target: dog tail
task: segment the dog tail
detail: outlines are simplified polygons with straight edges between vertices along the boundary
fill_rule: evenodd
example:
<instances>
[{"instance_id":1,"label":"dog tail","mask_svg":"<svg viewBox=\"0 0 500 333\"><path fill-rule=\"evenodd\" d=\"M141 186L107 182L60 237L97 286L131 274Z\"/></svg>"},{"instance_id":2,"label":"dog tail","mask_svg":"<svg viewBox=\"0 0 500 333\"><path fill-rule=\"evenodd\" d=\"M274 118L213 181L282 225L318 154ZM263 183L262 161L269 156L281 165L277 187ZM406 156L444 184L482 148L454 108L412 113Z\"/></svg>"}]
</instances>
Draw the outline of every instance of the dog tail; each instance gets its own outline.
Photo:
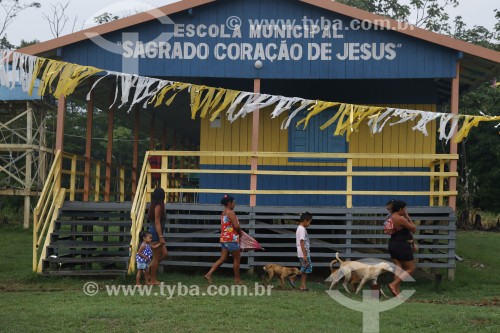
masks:
<instances>
[{"instance_id":1,"label":"dog tail","mask_svg":"<svg viewBox=\"0 0 500 333\"><path fill-rule=\"evenodd\" d=\"M339 257L339 252L337 252L336 255L337 260L340 262L341 265L343 262Z\"/></svg>"},{"instance_id":2,"label":"dog tail","mask_svg":"<svg viewBox=\"0 0 500 333\"><path fill-rule=\"evenodd\" d=\"M332 273L334 272L333 265L337 263L339 261L335 259L331 261L330 264L330 268Z\"/></svg>"}]
</instances>

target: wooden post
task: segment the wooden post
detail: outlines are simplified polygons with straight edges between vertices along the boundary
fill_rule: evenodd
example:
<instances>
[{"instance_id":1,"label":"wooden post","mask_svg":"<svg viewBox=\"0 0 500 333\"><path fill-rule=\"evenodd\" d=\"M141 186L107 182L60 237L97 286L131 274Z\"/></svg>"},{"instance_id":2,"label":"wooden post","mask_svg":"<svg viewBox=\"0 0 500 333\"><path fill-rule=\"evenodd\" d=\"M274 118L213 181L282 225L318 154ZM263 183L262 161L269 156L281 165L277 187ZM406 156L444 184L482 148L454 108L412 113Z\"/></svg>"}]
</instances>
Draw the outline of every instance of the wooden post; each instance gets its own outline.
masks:
<instances>
[{"instance_id":1,"label":"wooden post","mask_svg":"<svg viewBox=\"0 0 500 333\"><path fill-rule=\"evenodd\" d=\"M75 201L76 185L76 177L77 161L77 157L76 155L72 155L71 160L71 166L70 185L70 201Z\"/></svg>"},{"instance_id":2,"label":"wooden post","mask_svg":"<svg viewBox=\"0 0 500 333\"><path fill-rule=\"evenodd\" d=\"M59 150L63 150L64 136L64 127L66 108L66 97L63 95L59 97L58 102L57 124L56 129L56 139L55 148L56 152Z\"/></svg>"},{"instance_id":3,"label":"wooden post","mask_svg":"<svg viewBox=\"0 0 500 333\"><path fill-rule=\"evenodd\" d=\"M47 162L46 158L47 154L46 149L47 149L46 144L46 110L42 108L40 115L39 138L39 144L40 148L38 162L39 173L38 174L38 183L37 190L41 191L46 181L47 173Z\"/></svg>"},{"instance_id":4,"label":"wooden post","mask_svg":"<svg viewBox=\"0 0 500 333\"><path fill-rule=\"evenodd\" d=\"M352 175L353 169L353 162L352 158L348 158L350 159L347 159L347 170L348 174L346 182L347 182L346 187L347 192L346 201L346 207L348 208L352 208L352 190L353 179Z\"/></svg>"},{"instance_id":5,"label":"wooden post","mask_svg":"<svg viewBox=\"0 0 500 333\"><path fill-rule=\"evenodd\" d=\"M95 176L95 189L94 200L95 202L99 202L100 200L100 187L101 171L101 167L100 161L97 161L96 163Z\"/></svg>"},{"instance_id":6,"label":"wooden post","mask_svg":"<svg viewBox=\"0 0 500 333\"><path fill-rule=\"evenodd\" d=\"M150 128L150 150L154 150L155 146L155 141L154 143L155 135L155 116L154 112L152 112Z\"/></svg>"},{"instance_id":7,"label":"wooden post","mask_svg":"<svg viewBox=\"0 0 500 333\"><path fill-rule=\"evenodd\" d=\"M254 153L258 152L259 146L259 116L260 110L256 109L252 114L252 144L251 146ZM257 190L257 174L251 174L250 179L250 190L253 191ZM258 156L252 156L251 161L251 171L257 171L258 167ZM260 93L261 87L261 83L260 79L254 79L254 93ZM256 194L250 194L250 206L255 208L256 204Z\"/></svg>"},{"instance_id":8,"label":"wooden post","mask_svg":"<svg viewBox=\"0 0 500 333\"><path fill-rule=\"evenodd\" d=\"M457 60L456 69L456 77L452 80L451 103L451 113L455 115L459 115L459 94L460 72L460 64ZM458 154L458 145L454 141L457 131L455 128L455 132L451 141L450 142L450 154ZM449 186L449 191L457 191L457 177L451 175ZM450 195L449 200L449 207L456 211L456 195ZM450 160L450 173L457 172L457 160Z\"/></svg>"},{"instance_id":9,"label":"wooden post","mask_svg":"<svg viewBox=\"0 0 500 333\"><path fill-rule=\"evenodd\" d=\"M93 121L94 94L92 90L91 93L90 98L87 103L87 117L86 140L85 163L84 190L83 201L89 201L90 184L91 162L91 149L92 143ZM94 82L94 78L90 78L89 85L89 91L92 87Z\"/></svg>"},{"instance_id":10,"label":"wooden post","mask_svg":"<svg viewBox=\"0 0 500 333\"><path fill-rule=\"evenodd\" d=\"M139 135L140 117L140 113L139 108L137 105L134 109L135 114L134 133L133 153L132 178L132 201L135 196L135 194L137 190L137 180L138 172L137 174L138 160L138 145Z\"/></svg>"},{"instance_id":11,"label":"wooden post","mask_svg":"<svg viewBox=\"0 0 500 333\"><path fill-rule=\"evenodd\" d=\"M30 199L32 180L32 155L33 147L32 149L33 141L33 134L32 130L33 120L33 111L30 103L28 101L27 106L27 128L26 143L28 147L26 157L25 187L24 204L24 220L23 227L25 230L29 229L30 215L30 209L31 211L30 203Z\"/></svg>"},{"instance_id":12,"label":"wooden post","mask_svg":"<svg viewBox=\"0 0 500 333\"><path fill-rule=\"evenodd\" d=\"M260 110L258 109L252 112L252 144L251 146L253 154L259 151L259 132ZM252 173L250 176L250 190L253 191L257 190L257 174ZM253 268L255 260L253 251L249 253L248 263L249 267L249 273L252 274L254 270ZM257 171L258 167L258 156L251 156L251 171ZM253 238L255 235L255 217L250 218L250 228L249 233ZM259 94L261 90L261 83L260 79L254 79L254 93ZM258 195L254 194L250 194L250 199L249 203L250 207L254 207L257 205L256 200ZM253 216L255 214L250 214Z\"/></svg>"},{"instance_id":13,"label":"wooden post","mask_svg":"<svg viewBox=\"0 0 500 333\"><path fill-rule=\"evenodd\" d=\"M105 202L109 202L110 198L111 186L111 169L112 159L113 137L114 119L115 109L115 105L109 110L108 119L108 143L107 147L106 166L106 170L105 191L104 198Z\"/></svg>"},{"instance_id":14,"label":"wooden post","mask_svg":"<svg viewBox=\"0 0 500 333\"><path fill-rule=\"evenodd\" d=\"M161 146L163 151L167 150L166 149L167 139L167 127L165 123L163 123L163 129L162 133L163 137L162 138L162 142Z\"/></svg>"}]
</instances>

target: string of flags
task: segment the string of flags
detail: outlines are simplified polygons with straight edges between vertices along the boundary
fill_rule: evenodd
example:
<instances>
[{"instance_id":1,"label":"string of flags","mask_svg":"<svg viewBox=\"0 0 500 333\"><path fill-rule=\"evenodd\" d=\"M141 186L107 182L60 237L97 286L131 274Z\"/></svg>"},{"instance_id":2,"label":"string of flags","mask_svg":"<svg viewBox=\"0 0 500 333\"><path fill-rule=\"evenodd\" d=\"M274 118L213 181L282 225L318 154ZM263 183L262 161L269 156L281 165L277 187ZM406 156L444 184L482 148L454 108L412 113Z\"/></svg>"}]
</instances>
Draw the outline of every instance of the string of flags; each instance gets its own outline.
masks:
<instances>
[{"instance_id":1,"label":"string of flags","mask_svg":"<svg viewBox=\"0 0 500 333\"><path fill-rule=\"evenodd\" d=\"M19 84L24 92L32 95L36 80L39 80L38 95L52 94L55 98L71 95L83 81L97 74L102 76L94 82L87 96L89 100L91 93L105 78L114 78L116 84L114 100L109 108L116 106L120 108L127 106L129 111L136 105L146 108L150 106L157 107L163 105L170 106L181 91L185 91L190 95L191 119L209 117L210 121L215 120L224 111L229 121L233 122L257 110L272 107L271 118L276 118L285 112L289 113L281 125L281 129L287 129L299 112L306 115L297 124L305 129L313 117L328 109L336 108L337 112L319 128L323 130L335 124L334 135L345 135L348 142L352 133L357 131L362 123L366 122L372 134L380 133L387 126L392 126L410 121L416 123L411 130L418 131L427 136L427 124L433 121L439 121L439 138L448 142L457 130L454 142L460 142L469 134L470 130L481 122L500 121L500 116L478 115L462 115L387 107L359 105L337 102L333 102L255 93L179 82L104 70L90 66L85 66L29 55L3 49L0 53L0 85L12 89Z\"/></svg>"}]
</instances>

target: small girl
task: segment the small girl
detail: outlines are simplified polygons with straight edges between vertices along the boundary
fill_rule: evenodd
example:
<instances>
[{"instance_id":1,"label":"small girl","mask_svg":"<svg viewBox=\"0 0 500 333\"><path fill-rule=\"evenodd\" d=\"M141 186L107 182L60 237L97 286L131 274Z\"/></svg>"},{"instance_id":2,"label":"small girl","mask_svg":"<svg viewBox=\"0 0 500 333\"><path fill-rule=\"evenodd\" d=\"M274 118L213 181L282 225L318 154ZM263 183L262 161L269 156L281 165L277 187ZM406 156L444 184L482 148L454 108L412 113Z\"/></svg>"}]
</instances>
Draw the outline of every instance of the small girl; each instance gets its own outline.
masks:
<instances>
[{"instance_id":1,"label":"small girl","mask_svg":"<svg viewBox=\"0 0 500 333\"><path fill-rule=\"evenodd\" d=\"M140 236L142 240L140 247L137 252L136 259L137 266L136 285L140 285L141 275L144 274L145 278L145 283L148 284L150 283L149 266L149 262L150 264L153 255L152 248L150 244L152 241L152 234L149 232L141 231Z\"/></svg>"}]
</instances>

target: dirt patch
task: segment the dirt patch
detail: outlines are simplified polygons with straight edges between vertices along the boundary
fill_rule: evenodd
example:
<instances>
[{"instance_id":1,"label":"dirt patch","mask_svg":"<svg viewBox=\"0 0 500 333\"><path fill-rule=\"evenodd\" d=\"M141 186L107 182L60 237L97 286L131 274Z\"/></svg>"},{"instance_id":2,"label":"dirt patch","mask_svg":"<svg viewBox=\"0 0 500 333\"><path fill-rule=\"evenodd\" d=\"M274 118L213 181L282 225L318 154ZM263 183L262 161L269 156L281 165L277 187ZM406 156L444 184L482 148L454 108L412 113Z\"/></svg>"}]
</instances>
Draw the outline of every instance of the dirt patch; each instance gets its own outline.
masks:
<instances>
[{"instance_id":1,"label":"dirt patch","mask_svg":"<svg viewBox=\"0 0 500 333\"><path fill-rule=\"evenodd\" d=\"M418 303L433 304L456 305L474 306L493 307L500 307L500 298L496 297L491 299L473 300L417 300L409 300L409 302Z\"/></svg>"}]
</instances>

